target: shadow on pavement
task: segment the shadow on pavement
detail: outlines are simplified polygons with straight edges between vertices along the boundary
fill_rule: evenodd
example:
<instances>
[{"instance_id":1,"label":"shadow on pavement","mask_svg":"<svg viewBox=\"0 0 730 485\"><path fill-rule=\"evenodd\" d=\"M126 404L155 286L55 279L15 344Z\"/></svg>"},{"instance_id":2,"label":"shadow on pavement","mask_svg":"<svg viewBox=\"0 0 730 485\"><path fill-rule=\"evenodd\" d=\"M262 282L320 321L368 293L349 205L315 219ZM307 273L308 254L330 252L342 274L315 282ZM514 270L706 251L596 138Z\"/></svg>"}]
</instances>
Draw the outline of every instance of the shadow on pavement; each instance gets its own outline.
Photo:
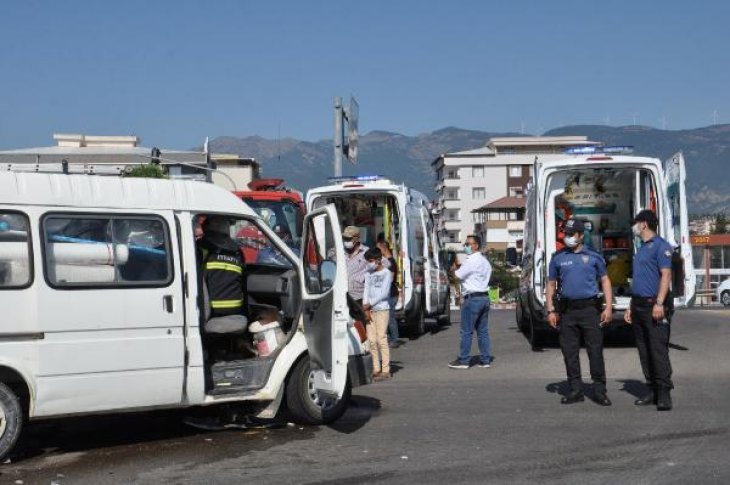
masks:
<instances>
[{"instance_id":1,"label":"shadow on pavement","mask_svg":"<svg viewBox=\"0 0 730 485\"><path fill-rule=\"evenodd\" d=\"M380 400L367 396L353 395L350 405L343 417L328 426L339 433L350 434L356 432L368 423L372 417L378 414L381 408L381 404Z\"/></svg>"},{"instance_id":2,"label":"shadow on pavement","mask_svg":"<svg viewBox=\"0 0 730 485\"><path fill-rule=\"evenodd\" d=\"M619 380L623 385L620 391L625 392L629 394L638 399L644 397L647 393L648 389L644 382L638 380L632 379L626 379L624 380Z\"/></svg>"},{"instance_id":3,"label":"shadow on pavement","mask_svg":"<svg viewBox=\"0 0 730 485\"><path fill-rule=\"evenodd\" d=\"M124 445L135 444L193 436L204 432L185 425L182 420L187 414L178 409L173 411L162 411L57 419L29 424L11 456L12 462L26 460L46 453L50 450L57 452L75 452Z\"/></svg>"}]
</instances>

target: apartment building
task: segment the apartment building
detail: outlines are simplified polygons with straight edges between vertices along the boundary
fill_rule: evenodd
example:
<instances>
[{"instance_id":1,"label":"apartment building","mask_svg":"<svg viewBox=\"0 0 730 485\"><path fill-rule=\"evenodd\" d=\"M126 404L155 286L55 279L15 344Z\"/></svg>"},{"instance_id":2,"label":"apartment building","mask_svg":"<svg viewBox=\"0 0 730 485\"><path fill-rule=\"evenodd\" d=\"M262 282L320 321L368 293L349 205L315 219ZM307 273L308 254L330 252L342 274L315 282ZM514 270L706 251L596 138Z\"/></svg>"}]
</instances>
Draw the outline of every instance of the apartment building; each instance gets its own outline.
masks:
<instances>
[{"instance_id":1,"label":"apartment building","mask_svg":"<svg viewBox=\"0 0 730 485\"><path fill-rule=\"evenodd\" d=\"M492 137L484 147L459 152L442 154L431 163L436 179L437 201L434 208L438 218L442 238L447 248L458 249L468 234L480 234L487 248L503 251L510 247L519 249L524 227L524 203L520 204L518 199L523 198L532 174L535 157L545 160L562 158L567 147L600 146L600 142L590 141L584 136L570 136L548 137L523 136L517 137Z\"/></svg>"}]
</instances>

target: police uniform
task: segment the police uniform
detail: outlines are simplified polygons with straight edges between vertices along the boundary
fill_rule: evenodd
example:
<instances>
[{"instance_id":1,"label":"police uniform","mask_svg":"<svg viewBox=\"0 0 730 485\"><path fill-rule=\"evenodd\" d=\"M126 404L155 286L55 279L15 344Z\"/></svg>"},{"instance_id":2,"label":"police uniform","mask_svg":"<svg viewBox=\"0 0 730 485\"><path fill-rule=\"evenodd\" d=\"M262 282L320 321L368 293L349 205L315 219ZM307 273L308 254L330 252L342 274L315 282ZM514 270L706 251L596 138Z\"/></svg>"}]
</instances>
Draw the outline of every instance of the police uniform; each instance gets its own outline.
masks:
<instances>
[{"instance_id":1,"label":"police uniform","mask_svg":"<svg viewBox=\"0 0 730 485\"><path fill-rule=\"evenodd\" d=\"M662 321L654 321L652 314L653 308L657 301L661 277L661 269L671 269L673 248L667 241L655 235L640 247L633 260L631 318L643 373L651 392L647 398L637 401L639 405L656 403L656 394L673 388L671 366L668 349L670 329L669 320L671 308L671 295L667 295L663 304L666 318Z\"/></svg>"},{"instance_id":2,"label":"police uniform","mask_svg":"<svg viewBox=\"0 0 730 485\"><path fill-rule=\"evenodd\" d=\"M605 262L599 254L583 246L579 251L567 248L554 254L549 265L549 280L557 282L560 296L560 303L557 309L561 316L559 339L565 363L568 382L570 389L570 397L582 397L582 385L579 355L581 332L584 338L586 350L589 358L591 376L594 383L594 394L605 398L606 391L606 378L603 354L603 335L600 323L600 306L598 281L607 274Z\"/></svg>"}]
</instances>

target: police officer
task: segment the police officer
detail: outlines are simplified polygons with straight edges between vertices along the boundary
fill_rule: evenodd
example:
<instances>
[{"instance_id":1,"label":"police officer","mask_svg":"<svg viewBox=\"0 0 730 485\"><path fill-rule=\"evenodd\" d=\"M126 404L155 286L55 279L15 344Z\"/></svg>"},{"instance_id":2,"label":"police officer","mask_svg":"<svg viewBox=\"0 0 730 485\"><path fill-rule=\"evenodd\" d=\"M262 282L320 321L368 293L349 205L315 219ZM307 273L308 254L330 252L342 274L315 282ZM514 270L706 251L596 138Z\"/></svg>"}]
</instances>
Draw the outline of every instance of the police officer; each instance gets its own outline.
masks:
<instances>
[{"instance_id":1,"label":"police officer","mask_svg":"<svg viewBox=\"0 0 730 485\"><path fill-rule=\"evenodd\" d=\"M657 235L658 220L653 211L644 210L635 215L633 229L634 235L640 238L643 243L633 259L632 290L631 304L624 316L626 322L633 325L639 357L648 388L647 394L634 402L638 406L656 405L659 411L671 411L672 405L670 390L674 387L671 379L672 371L668 349L670 329L669 321L671 310L672 297L669 292L670 286L673 248L668 242Z\"/></svg>"},{"instance_id":2,"label":"police officer","mask_svg":"<svg viewBox=\"0 0 730 485\"><path fill-rule=\"evenodd\" d=\"M581 333L584 338L590 364L590 373L593 381L594 401L603 406L610 406L611 402L606 393L606 379L603 352L603 336L601 327L612 321L612 289L610 280L607 275L605 262L600 255L584 246L584 225L582 221L570 218L565 225L563 240L566 248L554 254L550 262L546 304L548 313L548 322L554 329L560 324L559 332L560 343L565 363L569 388L569 393L561 399L561 404L572 404L584 400L579 355ZM597 283L600 278L606 308L601 311L598 287ZM559 284L559 299L556 306L555 296Z\"/></svg>"}]
</instances>

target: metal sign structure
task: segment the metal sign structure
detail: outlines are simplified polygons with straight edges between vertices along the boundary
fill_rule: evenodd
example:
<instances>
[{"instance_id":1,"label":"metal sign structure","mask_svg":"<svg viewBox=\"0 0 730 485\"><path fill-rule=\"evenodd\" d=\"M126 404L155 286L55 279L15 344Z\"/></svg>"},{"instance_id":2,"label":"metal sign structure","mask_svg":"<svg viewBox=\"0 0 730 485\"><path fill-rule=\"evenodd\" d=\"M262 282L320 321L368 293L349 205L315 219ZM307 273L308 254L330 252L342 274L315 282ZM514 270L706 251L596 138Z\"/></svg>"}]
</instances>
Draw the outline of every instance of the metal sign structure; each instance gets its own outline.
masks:
<instances>
[{"instance_id":1,"label":"metal sign structure","mask_svg":"<svg viewBox=\"0 0 730 485\"><path fill-rule=\"evenodd\" d=\"M349 107L343 106L341 97L335 97L334 102L334 176L339 178L342 174L342 160L344 155L353 164L357 163L359 134L358 129L359 105L352 95L350 99ZM345 125L347 125L347 131L345 131Z\"/></svg>"}]
</instances>

